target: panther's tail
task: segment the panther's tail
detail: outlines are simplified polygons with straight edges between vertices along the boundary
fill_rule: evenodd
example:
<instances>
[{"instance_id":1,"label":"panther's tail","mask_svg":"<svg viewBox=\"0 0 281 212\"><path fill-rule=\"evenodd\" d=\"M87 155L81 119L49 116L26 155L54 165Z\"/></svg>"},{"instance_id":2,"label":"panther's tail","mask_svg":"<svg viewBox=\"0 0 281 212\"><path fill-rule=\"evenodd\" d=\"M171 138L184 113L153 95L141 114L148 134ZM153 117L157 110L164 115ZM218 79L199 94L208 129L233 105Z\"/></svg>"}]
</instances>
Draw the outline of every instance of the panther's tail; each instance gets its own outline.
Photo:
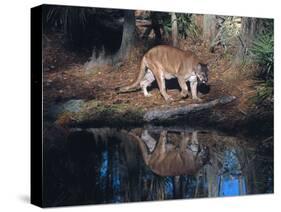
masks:
<instances>
[{"instance_id":1,"label":"panther's tail","mask_svg":"<svg viewBox=\"0 0 281 212\"><path fill-rule=\"evenodd\" d=\"M136 80L130 85L118 88L117 89L119 93L128 92L135 90L140 88L140 83L143 78L145 74L146 69L147 65L146 67L146 61L144 57L141 62L141 64L139 74Z\"/></svg>"}]
</instances>

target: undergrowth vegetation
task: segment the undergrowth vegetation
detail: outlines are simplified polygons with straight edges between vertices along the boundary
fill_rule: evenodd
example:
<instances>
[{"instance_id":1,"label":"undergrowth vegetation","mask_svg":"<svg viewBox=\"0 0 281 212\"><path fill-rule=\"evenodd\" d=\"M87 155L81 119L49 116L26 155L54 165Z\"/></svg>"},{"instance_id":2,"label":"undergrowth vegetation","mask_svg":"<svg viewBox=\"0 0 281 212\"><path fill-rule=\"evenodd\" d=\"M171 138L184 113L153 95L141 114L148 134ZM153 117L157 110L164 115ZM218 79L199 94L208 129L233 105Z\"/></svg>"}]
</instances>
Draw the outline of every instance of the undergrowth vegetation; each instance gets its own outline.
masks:
<instances>
[{"instance_id":1,"label":"undergrowth vegetation","mask_svg":"<svg viewBox=\"0 0 281 212\"><path fill-rule=\"evenodd\" d=\"M274 59L274 43L273 34L272 30L268 30L268 31L262 34L254 41L250 51L252 55L253 60L259 65L256 77L261 81L257 87L257 95L255 98L255 102L258 104L263 104L267 105L269 104L273 104L273 87Z\"/></svg>"}]
</instances>

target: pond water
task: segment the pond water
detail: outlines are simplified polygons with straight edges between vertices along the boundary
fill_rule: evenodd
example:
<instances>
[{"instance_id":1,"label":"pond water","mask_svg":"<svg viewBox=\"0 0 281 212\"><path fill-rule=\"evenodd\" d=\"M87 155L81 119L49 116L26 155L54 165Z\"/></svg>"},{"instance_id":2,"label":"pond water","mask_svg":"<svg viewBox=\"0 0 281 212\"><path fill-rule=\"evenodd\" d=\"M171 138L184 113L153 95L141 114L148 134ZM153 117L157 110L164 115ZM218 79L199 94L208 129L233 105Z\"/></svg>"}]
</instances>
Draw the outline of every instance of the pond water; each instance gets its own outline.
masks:
<instances>
[{"instance_id":1,"label":"pond water","mask_svg":"<svg viewBox=\"0 0 281 212\"><path fill-rule=\"evenodd\" d=\"M43 196L46 206L54 206L84 204L114 203L157 200L180 199L207 197L235 196L239 195L273 193L273 138L246 138L239 136L228 135L214 130L200 129L185 127L155 127L149 126L144 128L128 129L98 128L78 129L80 128L70 129L64 134L54 133L54 138L44 141L44 191Z\"/></svg>"}]
</instances>

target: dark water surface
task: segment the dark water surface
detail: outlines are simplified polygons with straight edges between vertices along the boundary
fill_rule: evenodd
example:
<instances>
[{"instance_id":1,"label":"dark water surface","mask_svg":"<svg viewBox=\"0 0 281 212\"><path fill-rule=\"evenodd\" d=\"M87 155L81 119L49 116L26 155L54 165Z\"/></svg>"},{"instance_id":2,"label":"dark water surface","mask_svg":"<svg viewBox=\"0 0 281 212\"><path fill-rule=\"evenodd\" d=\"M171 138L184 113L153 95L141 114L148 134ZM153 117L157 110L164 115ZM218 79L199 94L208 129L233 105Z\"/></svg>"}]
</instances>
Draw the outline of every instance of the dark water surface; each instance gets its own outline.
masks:
<instances>
[{"instance_id":1,"label":"dark water surface","mask_svg":"<svg viewBox=\"0 0 281 212\"><path fill-rule=\"evenodd\" d=\"M176 128L148 127L133 129L91 128L85 129L71 129L66 133L53 132L52 138L44 140L44 191L43 195L45 206L54 206L84 204L112 203L127 202L208 197L233 196L251 194L273 193L273 143L272 138L244 138L239 136L235 137L212 130L185 128Z\"/></svg>"}]
</instances>

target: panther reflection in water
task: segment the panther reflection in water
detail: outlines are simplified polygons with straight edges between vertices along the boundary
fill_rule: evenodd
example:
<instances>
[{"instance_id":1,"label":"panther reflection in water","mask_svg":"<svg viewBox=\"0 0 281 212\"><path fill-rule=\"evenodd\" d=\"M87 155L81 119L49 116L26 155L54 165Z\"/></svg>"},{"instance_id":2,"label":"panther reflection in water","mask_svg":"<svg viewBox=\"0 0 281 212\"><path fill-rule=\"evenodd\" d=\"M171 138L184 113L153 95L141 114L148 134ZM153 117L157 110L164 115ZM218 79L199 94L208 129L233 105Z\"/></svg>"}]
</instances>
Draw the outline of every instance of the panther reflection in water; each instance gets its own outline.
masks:
<instances>
[{"instance_id":1,"label":"panther reflection in water","mask_svg":"<svg viewBox=\"0 0 281 212\"><path fill-rule=\"evenodd\" d=\"M191 141L190 143L189 133L181 133L181 139L180 144L178 149L173 145L167 143L167 131L162 131L160 135L159 142L156 142L154 138L150 136L148 132L145 130L142 134L141 138L133 133L128 134L135 139L139 146L144 160L147 166L155 173L161 176L168 176L191 175L196 174L200 168L204 166L209 160L209 152L207 147L202 146L202 147L198 144L197 131L192 131ZM152 152L149 150L152 150L152 143L158 143ZM187 144L192 143L189 145Z\"/></svg>"}]
</instances>

